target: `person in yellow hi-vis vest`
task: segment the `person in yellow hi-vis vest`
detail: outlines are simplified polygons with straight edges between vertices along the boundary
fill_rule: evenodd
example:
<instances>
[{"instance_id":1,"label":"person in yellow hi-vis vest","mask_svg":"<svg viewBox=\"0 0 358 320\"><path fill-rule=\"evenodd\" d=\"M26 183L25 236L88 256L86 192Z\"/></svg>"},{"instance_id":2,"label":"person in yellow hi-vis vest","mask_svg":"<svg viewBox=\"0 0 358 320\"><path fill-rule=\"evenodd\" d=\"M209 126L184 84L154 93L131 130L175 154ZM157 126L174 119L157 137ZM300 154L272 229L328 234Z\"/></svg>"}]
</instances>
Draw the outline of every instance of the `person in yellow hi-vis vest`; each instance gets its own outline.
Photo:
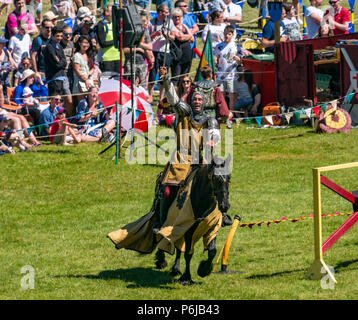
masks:
<instances>
[{"instance_id":1,"label":"person in yellow hi-vis vest","mask_svg":"<svg viewBox=\"0 0 358 320\"><path fill-rule=\"evenodd\" d=\"M99 21L95 28L95 32L97 37L97 40L100 46L101 54L98 55L100 56L102 55L100 64L100 68L102 72L110 71L120 73L120 53L118 49L114 45L112 27L113 29L112 16L112 6L108 5L103 11L104 16L103 20Z\"/></svg>"}]
</instances>

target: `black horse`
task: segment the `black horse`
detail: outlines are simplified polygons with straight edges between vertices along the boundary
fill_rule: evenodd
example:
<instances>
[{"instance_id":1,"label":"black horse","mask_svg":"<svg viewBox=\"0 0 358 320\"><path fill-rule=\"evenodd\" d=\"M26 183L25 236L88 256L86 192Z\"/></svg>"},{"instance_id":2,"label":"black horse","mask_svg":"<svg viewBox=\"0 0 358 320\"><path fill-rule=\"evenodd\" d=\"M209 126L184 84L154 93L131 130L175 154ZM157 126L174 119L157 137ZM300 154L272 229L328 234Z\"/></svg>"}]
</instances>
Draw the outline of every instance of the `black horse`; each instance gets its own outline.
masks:
<instances>
[{"instance_id":1,"label":"black horse","mask_svg":"<svg viewBox=\"0 0 358 320\"><path fill-rule=\"evenodd\" d=\"M231 160L230 155L224 160L215 157L210 165L199 165L193 180L190 194L192 206L195 218L195 222L191 228L184 234L185 246L185 251L184 255L186 264L185 273L179 278L179 283L186 285L195 283L191 280L190 263L192 256L189 252L192 245L192 237L200 222L214 210L217 204L219 209L224 215L230 208L229 199L229 184L231 176L229 166ZM198 268L198 275L201 277L206 277L212 272L213 266L212 262L216 254L216 237L208 244L208 259L201 262ZM156 268L161 269L166 267L165 255L163 250L159 249L156 253ZM180 275L180 261L181 251L177 249L175 262L170 273L174 276Z\"/></svg>"}]
</instances>

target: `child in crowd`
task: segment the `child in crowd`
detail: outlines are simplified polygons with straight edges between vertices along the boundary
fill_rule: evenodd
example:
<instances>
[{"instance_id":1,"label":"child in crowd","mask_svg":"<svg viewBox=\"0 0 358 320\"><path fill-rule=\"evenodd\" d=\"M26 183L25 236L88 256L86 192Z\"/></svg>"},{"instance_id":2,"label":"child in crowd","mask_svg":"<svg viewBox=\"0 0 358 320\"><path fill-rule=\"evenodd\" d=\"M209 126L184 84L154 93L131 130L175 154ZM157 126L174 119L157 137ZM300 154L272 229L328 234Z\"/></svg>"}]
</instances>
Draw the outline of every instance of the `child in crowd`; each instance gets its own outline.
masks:
<instances>
[{"instance_id":1,"label":"child in crowd","mask_svg":"<svg viewBox=\"0 0 358 320\"><path fill-rule=\"evenodd\" d=\"M239 77L235 84L234 89L235 87L235 97L237 97L237 100L235 104L235 111L244 111L244 117L248 117L248 114L252 105L253 101L249 88L248 84L245 81L244 73L243 72L239 74ZM235 114L236 118L239 115Z\"/></svg>"},{"instance_id":2,"label":"child in crowd","mask_svg":"<svg viewBox=\"0 0 358 320\"><path fill-rule=\"evenodd\" d=\"M29 34L27 32L28 28L28 24L21 24L19 27L19 33L18 33L11 37L9 42L8 49L12 56L16 64L17 69L21 66L21 62L24 57L30 57L31 38Z\"/></svg>"},{"instance_id":3,"label":"child in crowd","mask_svg":"<svg viewBox=\"0 0 358 320\"><path fill-rule=\"evenodd\" d=\"M214 60L217 67L217 82L220 84L221 88L220 88L224 95L229 95L229 109L234 111L235 97L234 86L234 82L237 77L237 68L242 66L242 57L248 53L244 50L240 44L235 42L234 35L234 29L231 25L225 26L224 35L224 41L220 43L215 47L214 54Z\"/></svg>"},{"instance_id":4,"label":"child in crowd","mask_svg":"<svg viewBox=\"0 0 358 320\"><path fill-rule=\"evenodd\" d=\"M37 108L39 105L39 100L38 100L32 96L33 94L33 92L29 87L25 87L22 94L23 101L24 107L29 108Z\"/></svg>"},{"instance_id":5,"label":"child in crowd","mask_svg":"<svg viewBox=\"0 0 358 320\"><path fill-rule=\"evenodd\" d=\"M50 136L49 138L52 143L64 145L70 145L74 142L77 143L81 143L81 136L72 128L77 128L77 124L69 123L67 119L65 119L66 115L66 108L60 107L56 115L56 117L51 127L50 132Z\"/></svg>"},{"instance_id":6,"label":"child in crowd","mask_svg":"<svg viewBox=\"0 0 358 320\"><path fill-rule=\"evenodd\" d=\"M300 33L300 26L296 18L294 17L295 13L295 8L292 3L283 3L283 8L285 12L285 17L282 21L282 22L284 26L284 30L289 40L294 41L302 40L302 37Z\"/></svg>"}]
</instances>

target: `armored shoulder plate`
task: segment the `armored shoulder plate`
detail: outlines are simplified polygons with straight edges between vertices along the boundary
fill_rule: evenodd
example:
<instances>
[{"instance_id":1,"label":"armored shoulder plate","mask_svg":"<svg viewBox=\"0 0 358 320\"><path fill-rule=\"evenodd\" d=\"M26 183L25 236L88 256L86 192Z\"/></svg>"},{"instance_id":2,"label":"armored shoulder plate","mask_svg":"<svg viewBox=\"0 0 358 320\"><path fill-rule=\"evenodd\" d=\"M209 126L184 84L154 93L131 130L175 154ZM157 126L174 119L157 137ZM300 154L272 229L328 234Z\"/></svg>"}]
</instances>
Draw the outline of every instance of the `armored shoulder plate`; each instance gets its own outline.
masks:
<instances>
[{"instance_id":1,"label":"armored shoulder plate","mask_svg":"<svg viewBox=\"0 0 358 320\"><path fill-rule=\"evenodd\" d=\"M209 116L207 120L208 128L211 129L219 129L219 125L217 120L214 118L210 116Z\"/></svg>"},{"instance_id":2,"label":"armored shoulder plate","mask_svg":"<svg viewBox=\"0 0 358 320\"><path fill-rule=\"evenodd\" d=\"M178 113L186 115L190 115L191 113L191 107L185 102L181 100L174 106L174 108Z\"/></svg>"}]
</instances>

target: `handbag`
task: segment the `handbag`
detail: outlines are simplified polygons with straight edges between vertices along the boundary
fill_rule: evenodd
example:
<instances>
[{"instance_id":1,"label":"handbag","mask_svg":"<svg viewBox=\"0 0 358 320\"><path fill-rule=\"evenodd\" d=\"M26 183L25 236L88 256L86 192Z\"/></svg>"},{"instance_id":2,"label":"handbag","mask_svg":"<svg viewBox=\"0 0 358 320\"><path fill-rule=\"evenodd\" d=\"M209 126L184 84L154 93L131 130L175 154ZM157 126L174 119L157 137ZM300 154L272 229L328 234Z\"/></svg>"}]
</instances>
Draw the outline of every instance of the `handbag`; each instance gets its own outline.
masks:
<instances>
[{"instance_id":1,"label":"handbag","mask_svg":"<svg viewBox=\"0 0 358 320\"><path fill-rule=\"evenodd\" d=\"M172 59L177 62L181 60L183 53L182 49L178 46L172 41L170 45L170 52L172 56Z\"/></svg>"},{"instance_id":2,"label":"handbag","mask_svg":"<svg viewBox=\"0 0 358 320\"><path fill-rule=\"evenodd\" d=\"M88 92L88 88L85 82L86 81L79 80L78 83L78 89L80 93L86 93ZM93 85L93 81L90 77L88 80L90 81L91 85Z\"/></svg>"}]
</instances>

